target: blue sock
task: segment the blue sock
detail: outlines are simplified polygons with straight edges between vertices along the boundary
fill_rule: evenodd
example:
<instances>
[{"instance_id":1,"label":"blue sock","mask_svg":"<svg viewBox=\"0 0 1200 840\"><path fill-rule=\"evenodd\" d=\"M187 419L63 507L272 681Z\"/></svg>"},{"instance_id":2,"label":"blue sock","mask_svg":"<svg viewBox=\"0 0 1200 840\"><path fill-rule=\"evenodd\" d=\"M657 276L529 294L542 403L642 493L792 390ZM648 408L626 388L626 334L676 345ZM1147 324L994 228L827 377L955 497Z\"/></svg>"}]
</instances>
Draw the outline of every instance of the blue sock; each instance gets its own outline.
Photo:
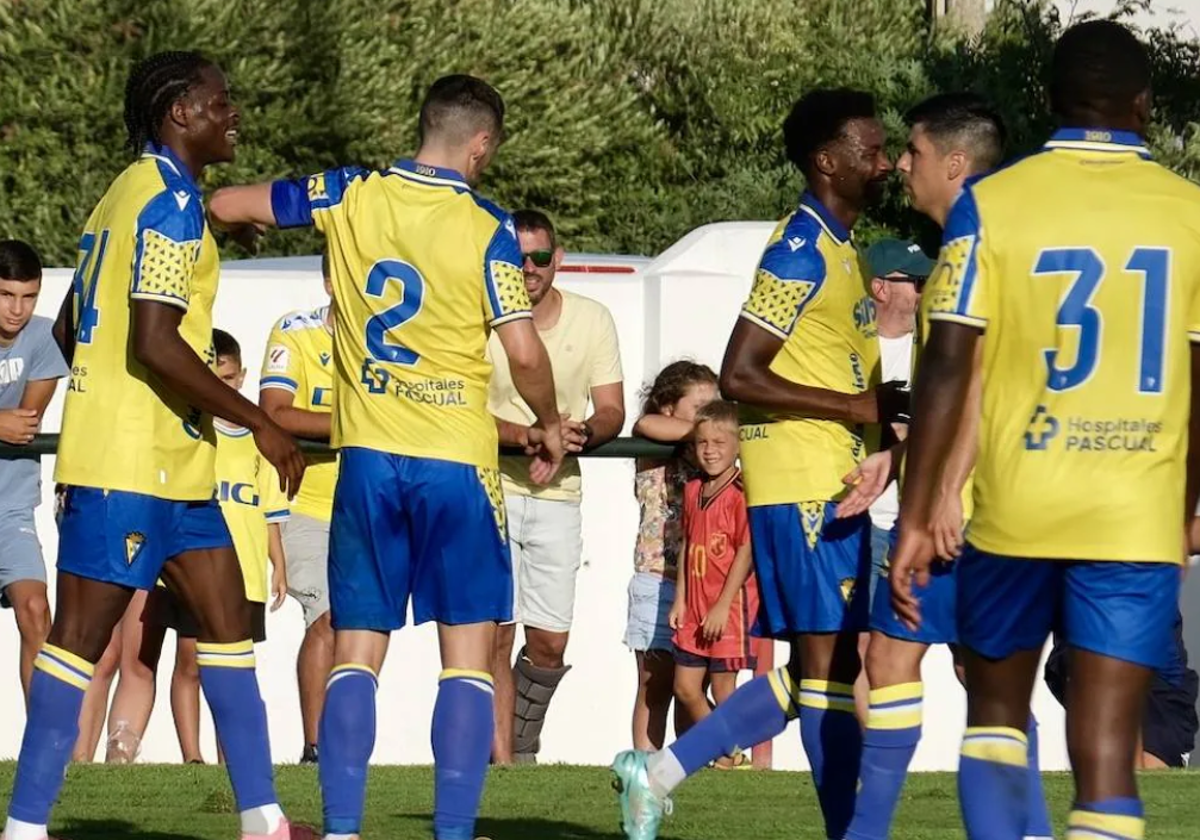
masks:
<instances>
[{"instance_id":1,"label":"blue sock","mask_svg":"<svg viewBox=\"0 0 1200 840\"><path fill-rule=\"evenodd\" d=\"M705 767L713 760L753 747L778 735L796 715L796 689L787 668L781 668L766 675L755 678L741 687L710 714L668 748L687 777ZM679 779L664 780L663 788L670 790Z\"/></svg>"},{"instance_id":2,"label":"blue sock","mask_svg":"<svg viewBox=\"0 0 1200 840\"><path fill-rule=\"evenodd\" d=\"M377 676L368 666L355 664L346 664L333 668L329 677L319 730L318 741L321 750L318 771L323 802L325 833L351 835L361 833L369 759L373 751L376 735L376 706Z\"/></svg>"},{"instance_id":3,"label":"blue sock","mask_svg":"<svg viewBox=\"0 0 1200 840\"><path fill-rule=\"evenodd\" d=\"M1025 837L1053 838L1053 829L1045 797L1040 774L1038 727L1037 721L1031 713L1027 731L1028 755L1028 816L1025 832Z\"/></svg>"},{"instance_id":4,"label":"blue sock","mask_svg":"<svg viewBox=\"0 0 1200 840\"><path fill-rule=\"evenodd\" d=\"M78 721L84 697L94 671L94 665L67 651L45 643L35 660L30 687L29 711L18 762L8 814L13 819L39 826L47 824L51 808L61 788L67 766L79 733Z\"/></svg>"},{"instance_id":5,"label":"blue sock","mask_svg":"<svg viewBox=\"0 0 1200 840\"><path fill-rule=\"evenodd\" d=\"M922 726L923 686L922 682L912 682L870 691L870 710L863 740L859 785L853 819L845 835L848 840L887 840L899 797L912 759L921 736Z\"/></svg>"},{"instance_id":6,"label":"blue sock","mask_svg":"<svg viewBox=\"0 0 1200 840\"><path fill-rule=\"evenodd\" d=\"M1093 803L1076 803L1069 817L1066 840L1093 840L1098 837L1107 840L1143 840L1145 829L1142 804L1138 798L1113 798Z\"/></svg>"},{"instance_id":7,"label":"blue sock","mask_svg":"<svg viewBox=\"0 0 1200 840\"><path fill-rule=\"evenodd\" d=\"M827 837L841 839L844 835L854 814L863 740L862 730L855 713L852 685L820 680L802 680L800 687L800 725L802 742L809 761L825 823Z\"/></svg>"},{"instance_id":8,"label":"blue sock","mask_svg":"<svg viewBox=\"0 0 1200 840\"><path fill-rule=\"evenodd\" d=\"M1024 732L1006 727L968 727L964 734L961 750L958 783L960 802L968 840L1021 840L1025 835L1028 811L1027 737Z\"/></svg>"},{"instance_id":9,"label":"blue sock","mask_svg":"<svg viewBox=\"0 0 1200 840\"><path fill-rule=\"evenodd\" d=\"M260 692L255 669L256 663L252 640L226 644L197 641L196 647L201 686L212 716L216 733L225 752L227 770L238 810L243 813L263 806L274 805L278 802L274 786L266 711Z\"/></svg>"},{"instance_id":10,"label":"blue sock","mask_svg":"<svg viewBox=\"0 0 1200 840\"><path fill-rule=\"evenodd\" d=\"M432 743L435 765L434 833L436 840L472 840L490 756L494 726L494 693L491 675L483 672L453 669L442 671L433 717Z\"/></svg>"}]
</instances>

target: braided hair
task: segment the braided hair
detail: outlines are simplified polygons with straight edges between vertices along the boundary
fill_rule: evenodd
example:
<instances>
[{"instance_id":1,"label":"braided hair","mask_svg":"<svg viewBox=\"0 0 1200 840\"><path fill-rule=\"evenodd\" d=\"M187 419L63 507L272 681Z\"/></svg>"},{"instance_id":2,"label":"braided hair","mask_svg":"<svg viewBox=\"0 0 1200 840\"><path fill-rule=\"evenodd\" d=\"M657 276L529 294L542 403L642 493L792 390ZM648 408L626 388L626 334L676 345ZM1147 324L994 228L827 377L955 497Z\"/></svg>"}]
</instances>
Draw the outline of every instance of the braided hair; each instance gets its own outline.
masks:
<instances>
[{"instance_id":1,"label":"braided hair","mask_svg":"<svg viewBox=\"0 0 1200 840\"><path fill-rule=\"evenodd\" d=\"M161 143L160 131L162 122L172 105L200 81L200 72L213 63L199 53L188 51L169 51L155 54L139 62L132 71L125 89L124 118L127 131L126 145L135 153L140 152L147 142Z\"/></svg>"}]
</instances>

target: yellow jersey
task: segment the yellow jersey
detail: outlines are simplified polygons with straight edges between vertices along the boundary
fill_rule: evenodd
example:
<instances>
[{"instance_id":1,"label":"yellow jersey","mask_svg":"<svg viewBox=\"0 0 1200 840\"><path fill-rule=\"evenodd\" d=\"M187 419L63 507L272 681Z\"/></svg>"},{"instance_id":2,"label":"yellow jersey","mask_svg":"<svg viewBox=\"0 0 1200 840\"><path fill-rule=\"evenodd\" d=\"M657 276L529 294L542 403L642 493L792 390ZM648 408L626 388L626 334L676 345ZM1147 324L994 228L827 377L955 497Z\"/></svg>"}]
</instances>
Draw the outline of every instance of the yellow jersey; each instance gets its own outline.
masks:
<instances>
[{"instance_id":1,"label":"yellow jersey","mask_svg":"<svg viewBox=\"0 0 1200 840\"><path fill-rule=\"evenodd\" d=\"M201 193L185 166L167 147L150 147L115 179L89 217L81 237L72 290L76 343L65 402L54 480L64 484L138 493L170 500L202 500L212 497L215 444L212 420L158 382L132 355L132 301L144 300L175 307L184 312L178 331L186 343L211 366L216 362L212 348L212 309L218 286L219 258L217 246L207 227ZM104 445L97 446L97 431L104 429Z\"/></svg>"},{"instance_id":2,"label":"yellow jersey","mask_svg":"<svg viewBox=\"0 0 1200 840\"><path fill-rule=\"evenodd\" d=\"M863 393L878 384L881 376L875 312L867 278L848 230L809 192L804 193L798 209L777 225L761 258L751 291L740 315L783 342L769 369L789 382L851 394ZM842 478L860 462L867 451L866 429L845 422L778 416L744 403L740 408L740 450L749 507L836 499L845 493ZM877 445L878 427L873 425L871 439Z\"/></svg>"},{"instance_id":3,"label":"yellow jersey","mask_svg":"<svg viewBox=\"0 0 1200 840\"><path fill-rule=\"evenodd\" d=\"M216 497L231 535L242 572L247 599L259 603L268 602L268 524L284 522L289 516L288 500L279 487L278 474L271 464L259 454L250 430L216 421L215 427L217 435L216 458Z\"/></svg>"},{"instance_id":4,"label":"yellow jersey","mask_svg":"<svg viewBox=\"0 0 1200 840\"><path fill-rule=\"evenodd\" d=\"M927 291L930 319L968 325L984 331L982 416L975 479L975 509L967 534L980 550L1011 556L1054 559L1180 562L1190 395L1190 340L1200 340L1200 188L1154 163L1138 135L1116 131L1069 129L1058 131L1040 152L969 185L949 217L939 263Z\"/></svg>"},{"instance_id":5,"label":"yellow jersey","mask_svg":"<svg viewBox=\"0 0 1200 840\"><path fill-rule=\"evenodd\" d=\"M313 225L327 237L335 302L333 447L360 447L407 456L437 459L496 469L499 438L487 405L491 365L484 356L490 328L531 315L514 225L508 214L476 195L459 173L402 160L383 172L344 167L297 180L276 181L272 187L273 212L280 227Z\"/></svg>"},{"instance_id":6,"label":"yellow jersey","mask_svg":"<svg viewBox=\"0 0 1200 840\"><path fill-rule=\"evenodd\" d=\"M279 389L293 394L293 408L318 413L330 413L333 407L333 336L327 325L328 306L316 310L292 312L281 318L272 328L265 351L259 383L260 390ZM337 478L337 455L306 455L307 468L301 485L291 504L291 511L328 523L331 519L334 492Z\"/></svg>"}]
</instances>

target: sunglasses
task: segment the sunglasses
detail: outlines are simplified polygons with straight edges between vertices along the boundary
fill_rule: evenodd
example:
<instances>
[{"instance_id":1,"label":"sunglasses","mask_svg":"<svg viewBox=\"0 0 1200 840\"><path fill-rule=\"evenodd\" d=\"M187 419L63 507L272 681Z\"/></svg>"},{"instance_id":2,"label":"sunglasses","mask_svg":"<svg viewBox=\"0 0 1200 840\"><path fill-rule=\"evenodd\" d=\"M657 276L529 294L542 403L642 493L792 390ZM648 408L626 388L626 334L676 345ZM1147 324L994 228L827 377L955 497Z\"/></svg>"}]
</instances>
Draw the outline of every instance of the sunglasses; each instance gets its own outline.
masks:
<instances>
[{"instance_id":1,"label":"sunglasses","mask_svg":"<svg viewBox=\"0 0 1200 840\"><path fill-rule=\"evenodd\" d=\"M923 276L903 275L890 275L882 278L887 282L900 283L910 283L914 285L917 291L921 291L925 285L928 278Z\"/></svg>"},{"instance_id":2,"label":"sunglasses","mask_svg":"<svg viewBox=\"0 0 1200 840\"><path fill-rule=\"evenodd\" d=\"M535 251L526 252L522 255L524 260L530 260L536 267L543 268L550 265L554 256L554 251L551 249L540 249Z\"/></svg>"}]
</instances>

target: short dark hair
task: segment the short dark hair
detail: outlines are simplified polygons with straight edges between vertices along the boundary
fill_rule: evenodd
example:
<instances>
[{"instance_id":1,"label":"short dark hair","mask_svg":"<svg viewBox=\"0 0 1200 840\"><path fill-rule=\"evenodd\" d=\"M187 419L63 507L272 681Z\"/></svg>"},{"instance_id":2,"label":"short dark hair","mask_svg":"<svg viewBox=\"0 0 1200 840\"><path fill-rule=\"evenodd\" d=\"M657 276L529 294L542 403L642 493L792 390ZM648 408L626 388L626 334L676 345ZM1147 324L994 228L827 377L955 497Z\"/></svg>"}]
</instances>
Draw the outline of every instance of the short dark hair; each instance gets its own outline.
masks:
<instances>
[{"instance_id":1,"label":"short dark hair","mask_svg":"<svg viewBox=\"0 0 1200 840\"><path fill-rule=\"evenodd\" d=\"M1151 86L1151 65L1147 50L1129 29L1111 20L1097 19L1083 22L1070 27L1059 39L1055 46L1051 63L1050 97L1052 109L1060 119L1069 122L1090 116L1101 119L1125 116L1131 108L1135 98Z\"/></svg>"},{"instance_id":2,"label":"short dark hair","mask_svg":"<svg viewBox=\"0 0 1200 840\"><path fill-rule=\"evenodd\" d=\"M847 88L813 90L795 103L783 124L783 131L787 158L805 174L809 172L813 155L822 148L842 135L847 123L855 119L876 117L877 113L874 98L870 93Z\"/></svg>"},{"instance_id":3,"label":"short dark hair","mask_svg":"<svg viewBox=\"0 0 1200 840\"><path fill-rule=\"evenodd\" d=\"M33 247L24 241L13 239L0 241L0 279L15 281L39 281L42 277L42 263L39 255Z\"/></svg>"},{"instance_id":4,"label":"short dark hair","mask_svg":"<svg viewBox=\"0 0 1200 840\"><path fill-rule=\"evenodd\" d=\"M732 424L736 428L739 424L738 409L736 403L722 399L717 399L707 403L696 412L695 425L705 422L724 423Z\"/></svg>"},{"instance_id":5,"label":"short dark hair","mask_svg":"<svg viewBox=\"0 0 1200 840\"><path fill-rule=\"evenodd\" d=\"M227 358L235 359L240 367L242 360L240 344L231 334L218 328L213 328L213 346L216 359Z\"/></svg>"},{"instance_id":6,"label":"short dark hair","mask_svg":"<svg viewBox=\"0 0 1200 840\"><path fill-rule=\"evenodd\" d=\"M552 248L557 248L557 238L555 229L549 217L543 212L532 209L521 209L512 214L515 227L517 231L543 231L548 235Z\"/></svg>"},{"instance_id":7,"label":"short dark hair","mask_svg":"<svg viewBox=\"0 0 1200 840\"><path fill-rule=\"evenodd\" d=\"M950 145L956 145L971 153L976 168L980 171L990 170L1002 162L1007 136L1003 119L991 104L984 97L971 92L950 92L931 96L911 108L905 115L905 122L910 127L921 126L936 146L944 153L951 150Z\"/></svg>"},{"instance_id":8,"label":"short dark hair","mask_svg":"<svg viewBox=\"0 0 1200 840\"><path fill-rule=\"evenodd\" d=\"M172 51L157 53L139 62L130 74L125 90L124 119L127 131L127 147L139 154L147 142L159 143L162 122L173 104L188 93L201 79L201 72L213 63L199 53L191 51Z\"/></svg>"},{"instance_id":9,"label":"short dark hair","mask_svg":"<svg viewBox=\"0 0 1200 840\"><path fill-rule=\"evenodd\" d=\"M502 135L505 110L503 99L491 85L475 77L463 74L444 76L434 82L427 93L420 110L419 125L419 141L423 143L436 138L458 146L465 143L479 131L490 131Z\"/></svg>"}]
</instances>

